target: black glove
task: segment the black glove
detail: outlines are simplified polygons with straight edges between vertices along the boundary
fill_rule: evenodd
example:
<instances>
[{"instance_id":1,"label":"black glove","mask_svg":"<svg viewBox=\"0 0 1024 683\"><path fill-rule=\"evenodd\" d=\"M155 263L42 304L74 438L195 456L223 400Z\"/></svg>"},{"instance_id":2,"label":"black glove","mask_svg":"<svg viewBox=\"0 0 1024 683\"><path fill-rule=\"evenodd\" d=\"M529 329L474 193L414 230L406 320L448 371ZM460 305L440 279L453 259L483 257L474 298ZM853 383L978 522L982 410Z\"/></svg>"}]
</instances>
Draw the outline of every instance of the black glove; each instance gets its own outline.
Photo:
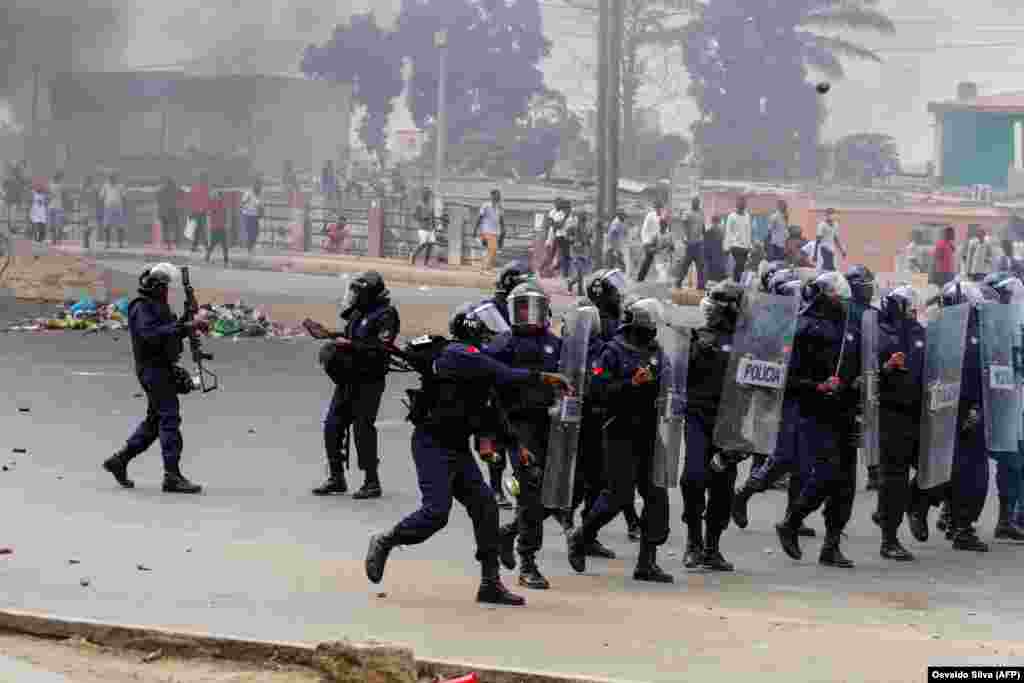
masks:
<instances>
[{"instance_id":1,"label":"black glove","mask_svg":"<svg viewBox=\"0 0 1024 683\"><path fill-rule=\"evenodd\" d=\"M961 425L961 434L968 434L978 427L981 421L981 411L975 406L971 406L968 410L966 415Z\"/></svg>"},{"instance_id":2,"label":"black glove","mask_svg":"<svg viewBox=\"0 0 1024 683\"><path fill-rule=\"evenodd\" d=\"M183 368L179 366L173 366L172 371L173 377L177 394L182 395L186 395L192 392L194 388L192 376Z\"/></svg>"}]
</instances>

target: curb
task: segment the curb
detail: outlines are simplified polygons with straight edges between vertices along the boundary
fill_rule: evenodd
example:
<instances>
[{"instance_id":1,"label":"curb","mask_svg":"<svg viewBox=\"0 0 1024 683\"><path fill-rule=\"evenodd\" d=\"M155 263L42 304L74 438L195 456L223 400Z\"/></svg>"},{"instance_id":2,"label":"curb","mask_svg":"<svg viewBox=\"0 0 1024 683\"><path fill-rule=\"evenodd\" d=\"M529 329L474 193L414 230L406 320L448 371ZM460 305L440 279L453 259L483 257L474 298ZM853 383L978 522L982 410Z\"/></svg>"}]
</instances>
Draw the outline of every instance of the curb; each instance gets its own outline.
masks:
<instances>
[{"instance_id":1,"label":"curb","mask_svg":"<svg viewBox=\"0 0 1024 683\"><path fill-rule=\"evenodd\" d=\"M148 627L114 624L85 619L73 619L4 608L0 613L0 631L52 639L82 638L94 644L115 648L150 652L161 649L165 654L184 658L205 657L257 664L273 663L301 666L319 671L327 681L345 682L372 681L383 683L415 683L421 679L453 678L475 672L482 683L626 683L620 680L553 674L524 670L500 669L458 661L414 657L413 651L406 646L375 641L357 642L345 640L314 645L281 641L261 641Z\"/></svg>"}]
</instances>

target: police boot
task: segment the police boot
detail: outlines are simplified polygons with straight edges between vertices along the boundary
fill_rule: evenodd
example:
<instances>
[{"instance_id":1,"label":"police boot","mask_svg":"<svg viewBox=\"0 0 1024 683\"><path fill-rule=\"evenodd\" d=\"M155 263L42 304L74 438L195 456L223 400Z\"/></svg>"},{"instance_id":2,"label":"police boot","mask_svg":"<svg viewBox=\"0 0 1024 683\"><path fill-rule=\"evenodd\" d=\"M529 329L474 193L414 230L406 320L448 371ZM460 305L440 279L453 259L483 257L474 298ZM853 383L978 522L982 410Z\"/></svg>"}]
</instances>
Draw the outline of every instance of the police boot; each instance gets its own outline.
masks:
<instances>
[{"instance_id":1,"label":"police boot","mask_svg":"<svg viewBox=\"0 0 1024 683\"><path fill-rule=\"evenodd\" d=\"M616 559L617 555L614 551L607 547L600 541L598 539L594 539L586 544L586 553L587 557L593 557L612 560Z\"/></svg>"},{"instance_id":2,"label":"police boot","mask_svg":"<svg viewBox=\"0 0 1024 683\"><path fill-rule=\"evenodd\" d=\"M876 490L880 489L880 468L877 466L868 466L868 476L866 488L867 491Z\"/></svg>"},{"instance_id":3,"label":"police boot","mask_svg":"<svg viewBox=\"0 0 1024 683\"><path fill-rule=\"evenodd\" d=\"M977 534L972 525L966 524L955 530L953 537L953 549L957 550L977 552L989 552L989 546L978 538Z\"/></svg>"},{"instance_id":4,"label":"police boot","mask_svg":"<svg viewBox=\"0 0 1024 683\"><path fill-rule=\"evenodd\" d=\"M904 547L897 538L893 537L887 539L883 539L880 549L880 556L885 559L896 561L910 562L915 560L913 554Z\"/></svg>"},{"instance_id":5,"label":"police boot","mask_svg":"<svg viewBox=\"0 0 1024 683\"><path fill-rule=\"evenodd\" d=\"M808 527L805 523L801 523L797 533L801 537L807 537L812 538L816 537L816 531L812 528Z\"/></svg>"},{"instance_id":6,"label":"police boot","mask_svg":"<svg viewBox=\"0 0 1024 683\"><path fill-rule=\"evenodd\" d=\"M636 567L633 574L634 580L641 581L661 583L674 583L674 577L664 571L658 566L656 561L657 547L649 544L642 544Z\"/></svg>"},{"instance_id":7,"label":"police boot","mask_svg":"<svg viewBox=\"0 0 1024 683\"><path fill-rule=\"evenodd\" d=\"M360 489L353 493L352 498L358 500L374 499L382 497L382 491L377 470L367 471L365 480Z\"/></svg>"},{"instance_id":8,"label":"police boot","mask_svg":"<svg viewBox=\"0 0 1024 683\"><path fill-rule=\"evenodd\" d=\"M127 477L127 466L131 458L124 450L121 450L103 462L103 468L113 475L119 485L127 489L131 489L135 486L133 481Z\"/></svg>"},{"instance_id":9,"label":"police boot","mask_svg":"<svg viewBox=\"0 0 1024 683\"><path fill-rule=\"evenodd\" d=\"M515 549L515 540L518 534L515 522L510 524L500 528L499 533L500 544L499 551L499 558L502 565L510 571L516 569Z\"/></svg>"},{"instance_id":10,"label":"police boot","mask_svg":"<svg viewBox=\"0 0 1024 683\"><path fill-rule=\"evenodd\" d=\"M1022 530L1013 523L1011 519L1012 507L1008 498L999 497L999 519L993 536L998 539L1017 541L1024 541L1024 530Z\"/></svg>"},{"instance_id":11,"label":"police boot","mask_svg":"<svg viewBox=\"0 0 1024 683\"><path fill-rule=\"evenodd\" d=\"M731 512L732 519L739 529L746 529L749 523L748 510L748 502L757 491L749 479L740 489L736 490L733 501Z\"/></svg>"},{"instance_id":12,"label":"police boot","mask_svg":"<svg viewBox=\"0 0 1024 683\"><path fill-rule=\"evenodd\" d=\"M344 464L339 460L329 460L329 476L327 480L318 487L312 490L313 495L322 496L347 493L348 489L347 483L344 471Z\"/></svg>"},{"instance_id":13,"label":"police boot","mask_svg":"<svg viewBox=\"0 0 1024 683\"><path fill-rule=\"evenodd\" d=\"M782 549L789 557L795 560L799 560L803 557L799 542L799 532L802 522L798 514L791 510L787 510L784 520L775 526Z\"/></svg>"},{"instance_id":14,"label":"police boot","mask_svg":"<svg viewBox=\"0 0 1024 683\"><path fill-rule=\"evenodd\" d=\"M523 597L509 592L501 580L499 570L496 562L493 561L482 569L482 576L476 599L479 603L503 605L508 606L524 606L527 601Z\"/></svg>"},{"instance_id":15,"label":"police boot","mask_svg":"<svg viewBox=\"0 0 1024 683\"><path fill-rule=\"evenodd\" d=\"M841 568L853 568L855 564L843 554L840 548L841 532L827 532L819 557L819 564L826 566Z\"/></svg>"},{"instance_id":16,"label":"police boot","mask_svg":"<svg viewBox=\"0 0 1024 683\"><path fill-rule=\"evenodd\" d=\"M165 461L165 473L162 488L163 492L172 493L197 494L202 491L202 487L189 481L180 471L178 461Z\"/></svg>"},{"instance_id":17,"label":"police boot","mask_svg":"<svg viewBox=\"0 0 1024 683\"><path fill-rule=\"evenodd\" d=\"M640 542L642 535L641 527L638 523L636 524L628 524L627 535L629 541L634 542Z\"/></svg>"},{"instance_id":18,"label":"police boot","mask_svg":"<svg viewBox=\"0 0 1024 683\"><path fill-rule=\"evenodd\" d=\"M532 589L539 590L545 590L550 588L550 584L546 578L541 574L535 560L534 556L521 555L520 560L520 572L518 580L519 585Z\"/></svg>"},{"instance_id":19,"label":"police boot","mask_svg":"<svg viewBox=\"0 0 1024 683\"><path fill-rule=\"evenodd\" d=\"M684 567L688 569L694 569L702 566L704 559L704 547L700 524L694 525L688 524L687 544L683 560Z\"/></svg>"},{"instance_id":20,"label":"police boot","mask_svg":"<svg viewBox=\"0 0 1024 683\"><path fill-rule=\"evenodd\" d=\"M365 569L367 577L372 583L377 584L382 580L386 563L391 550L398 545L396 534L393 529L387 532L376 534L370 538L365 564Z\"/></svg>"},{"instance_id":21,"label":"police boot","mask_svg":"<svg viewBox=\"0 0 1024 683\"><path fill-rule=\"evenodd\" d=\"M939 519L936 524L936 528L940 531L944 531L948 540L951 540L954 531L952 521L952 515L951 506L948 500L942 503L942 505Z\"/></svg>"},{"instance_id":22,"label":"police boot","mask_svg":"<svg viewBox=\"0 0 1024 683\"><path fill-rule=\"evenodd\" d=\"M587 544L583 535L582 527L574 530L567 536L568 554L568 560L571 567L578 573L582 573L586 571Z\"/></svg>"},{"instance_id":23,"label":"police boot","mask_svg":"<svg viewBox=\"0 0 1024 683\"><path fill-rule=\"evenodd\" d=\"M923 543L927 541L929 537L928 519L929 506L925 503L917 503L909 507L907 517L909 526L911 533L916 540Z\"/></svg>"},{"instance_id":24,"label":"police boot","mask_svg":"<svg viewBox=\"0 0 1024 683\"><path fill-rule=\"evenodd\" d=\"M786 474L778 479L773 486L774 489L781 491L787 491L789 486L789 480L791 476L790 474Z\"/></svg>"},{"instance_id":25,"label":"police boot","mask_svg":"<svg viewBox=\"0 0 1024 683\"><path fill-rule=\"evenodd\" d=\"M706 545L702 565L706 569L714 571L729 572L734 571L734 565L726 560L720 551L720 539L722 534L721 530L712 531L710 529L707 534Z\"/></svg>"}]
</instances>

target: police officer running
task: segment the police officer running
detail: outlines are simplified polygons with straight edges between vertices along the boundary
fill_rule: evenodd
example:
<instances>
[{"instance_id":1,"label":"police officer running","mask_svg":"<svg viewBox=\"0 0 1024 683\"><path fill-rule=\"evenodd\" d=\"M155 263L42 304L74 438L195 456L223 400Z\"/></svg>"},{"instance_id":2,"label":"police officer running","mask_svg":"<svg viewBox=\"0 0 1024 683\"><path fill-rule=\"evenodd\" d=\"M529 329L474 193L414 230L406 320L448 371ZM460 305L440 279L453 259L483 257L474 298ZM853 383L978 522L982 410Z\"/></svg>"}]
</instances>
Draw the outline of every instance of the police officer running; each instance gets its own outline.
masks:
<instances>
[{"instance_id":1,"label":"police officer running","mask_svg":"<svg viewBox=\"0 0 1024 683\"><path fill-rule=\"evenodd\" d=\"M568 387L568 381L558 374L511 368L490 358L469 342L490 333L501 332L503 321L493 308L467 305L458 308L450 322L450 331L456 342L435 338L411 343L410 352L423 356L422 388L411 392L410 420L415 425L412 437L412 451L422 497L421 507L389 531L371 537L366 560L367 578L374 583L381 582L389 553L393 547L421 544L447 525L453 498L465 507L473 523L477 547L476 557L482 568L482 577L477 596L477 602L518 606L526 604L524 599L507 591L500 578L498 512L493 493L484 481L469 449L469 435L492 428L493 417L488 412L488 395L495 385L511 384L541 387Z\"/></svg>"},{"instance_id":2,"label":"police officer running","mask_svg":"<svg viewBox=\"0 0 1024 683\"><path fill-rule=\"evenodd\" d=\"M515 442L512 461L519 487L515 523L502 530L504 544L510 544L517 534L520 563L519 584L532 589L548 589L550 585L537 566L536 556L543 544L543 523L550 513L541 503L542 482L551 420L548 409L556 403L555 391L549 386L533 384L509 384L501 382L497 389L501 406L506 412ZM537 372L556 373L561 353L561 339L550 332L550 310L549 299L543 290L533 282L526 282L515 287L508 297L512 331L497 337L493 343L484 348L484 353L510 367ZM506 560L510 554L506 547L501 551Z\"/></svg>"},{"instance_id":3,"label":"police officer running","mask_svg":"<svg viewBox=\"0 0 1024 683\"><path fill-rule=\"evenodd\" d=\"M667 489L654 486L652 472L658 416L657 402L660 384L670 371L666 358L655 340L660 319L660 304L652 299L638 299L630 297L623 304L622 327L613 340L607 344L592 369L591 390L604 405L608 418L605 424L607 485L579 527L569 537L568 559L573 569L581 574L586 568L586 547L596 539L596 534L632 502L637 488L644 501L641 547L633 578L640 581L671 583L675 579L659 567L656 560L657 548L665 543L669 534L669 510Z\"/></svg>"},{"instance_id":4,"label":"police officer running","mask_svg":"<svg viewBox=\"0 0 1024 683\"><path fill-rule=\"evenodd\" d=\"M725 282L718 285L701 302L700 307L705 318L705 326L692 332L690 349L685 430L686 456L680 486L684 502L683 520L688 530L684 566L690 569L700 567L716 571L733 571L733 565L726 560L720 550L720 538L729 523L738 461L718 453L712 438L719 405L722 399L723 382L729 363L737 320L743 297L743 289L734 283Z\"/></svg>"},{"instance_id":5,"label":"police officer running","mask_svg":"<svg viewBox=\"0 0 1024 683\"><path fill-rule=\"evenodd\" d=\"M180 460L183 448L179 393L188 393L192 388L192 377L177 364L184 349L183 339L193 332L208 332L208 324L203 320L181 323L168 304L169 285L179 275L176 267L167 263L162 263L145 270L139 277L139 296L129 304L128 322L137 377L147 397L147 415L130 437L123 448L103 463L104 469L111 473L123 488L134 488L134 482L127 477L127 467L130 461L145 451L159 438L165 471L162 488L163 492L196 494L201 492L202 487L189 481L180 471Z\"/></svg>"},{"instance_id":6,"label":"police officer running","mask_svg":"<svg viewBox=\"0 0 1024 683\"><path fill-rule=\"evenodd\" d=\"M804 307L797 328L787 382L787 391L792 391L799 401L800 425L798 440L799 458L813 459L813 467L797 499L776 528L783 551L793 559L802 559L798 531L805 518L825 504L826 537L819 556L819 564L851 569L855 564L843 555L840 548L841 535L851 516L856 488L856 447L851 450L856 434L854 419L859 402L859 394L852 386L859 373L860 334L847 325L846 305L851 295L849 284L841 274L831 271L822 274L806 285L803 292Z\"/></svg>"},{"instance_id":7,"label":"police officer running","mask_svg":"<svg viewBox=\"0 0 1024 683\"><path fill-rule=\"evenodd\" d=\"M344 449L346 429L353 428L359 466L365 477L362 487L352 495L353 499L374 499L382 495L378 469L379 465L376 420L385 386L388 364L388 354L375 348L355 346L350 342L369 341L390 344L397 338L400 328L399 312L391 305L383 278L376 271L366 271L351 281L341 317L347 323L336 344L338 353L347 355L344 365L347 372L335 379L336 385L324 423L324 440L329 470L329 478L312 492L318 496L347 493L348 487L344 471L347 464Z\"/></svg>"}]
</instances>

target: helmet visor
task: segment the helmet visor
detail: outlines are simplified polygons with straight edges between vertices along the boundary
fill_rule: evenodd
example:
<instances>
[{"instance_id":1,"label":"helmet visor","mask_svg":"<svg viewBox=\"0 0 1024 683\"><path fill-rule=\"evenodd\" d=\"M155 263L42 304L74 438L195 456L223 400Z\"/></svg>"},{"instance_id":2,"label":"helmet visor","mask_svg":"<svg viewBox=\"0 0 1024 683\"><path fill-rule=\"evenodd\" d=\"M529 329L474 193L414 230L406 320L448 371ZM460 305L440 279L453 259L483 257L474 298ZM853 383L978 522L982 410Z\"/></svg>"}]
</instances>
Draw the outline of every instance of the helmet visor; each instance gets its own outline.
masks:
<instances>
[{"instance_id":1,"label":"helmet visor","mask_svg":"<svg viewBox=\"0 0 1024 683\"><path fill-rule=\"evenodd\" d=\"M473 315L489 330L492 335L499 335L511 330L509 326L500 314L496 306L492 303L488 303L480 306L473 310Z\"/></svg>"},{"instance_id":2,"label":"helmet visor","mask_svg":"<svg viewBox=\"0 0 1024 683\"><path fill-rule=\"evenodd\" d=\"M662 304L655 299L647 298L638 301L630 306L629 310L632 316L632 324L637 327L655 330L663 318L662 311Z\"/></svg>"},{"instance_id":3,"label":"helmet visor","mask_svg":"<svg viewBox=\"0 0 1024 683\"><path fill-rule=\"evenodd\" d=\"M623 273L619 270L611 270L602 280L609 286L618 290L620 293L625 291L627 286L626 279Z\"/></svg>"},{"instance_id":4,"label":"helmet visor","mask_svg":"<svg viewBox=\"0 0 1024 683\"><path fill-rule=\"evenodd\" d=\"M548 301L544 296L537 294L519 295L509 302L510 319L513 326L522 326L541 327L547 324L549 313Z\"/></svg>"}]
</instances>

